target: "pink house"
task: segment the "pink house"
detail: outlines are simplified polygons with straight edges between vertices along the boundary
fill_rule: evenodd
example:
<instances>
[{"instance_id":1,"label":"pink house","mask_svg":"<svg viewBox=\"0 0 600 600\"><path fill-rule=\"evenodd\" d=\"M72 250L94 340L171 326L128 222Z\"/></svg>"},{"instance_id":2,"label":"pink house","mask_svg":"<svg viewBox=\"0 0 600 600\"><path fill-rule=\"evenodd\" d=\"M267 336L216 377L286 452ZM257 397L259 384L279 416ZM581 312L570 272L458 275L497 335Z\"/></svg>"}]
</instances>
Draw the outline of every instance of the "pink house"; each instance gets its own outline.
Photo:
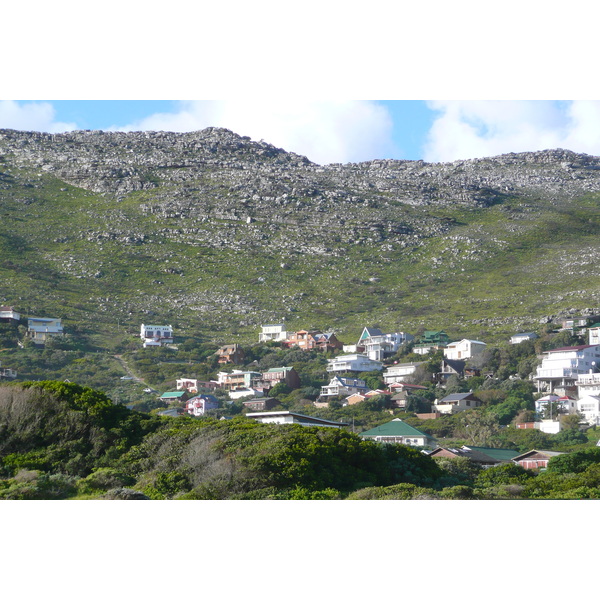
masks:
<instances>
[{"instance_id":1,"label":"pink house","mask_svg":"<svg viewBox=\"0 0 600 600\"><path fill-rule=\"evenodd\" d=\"M204 416L208 410L218 409L219 405L217 398L211 395L201 394L190 398L186 403L186 412L193 416Z\"/></svg>"}]
</instances>

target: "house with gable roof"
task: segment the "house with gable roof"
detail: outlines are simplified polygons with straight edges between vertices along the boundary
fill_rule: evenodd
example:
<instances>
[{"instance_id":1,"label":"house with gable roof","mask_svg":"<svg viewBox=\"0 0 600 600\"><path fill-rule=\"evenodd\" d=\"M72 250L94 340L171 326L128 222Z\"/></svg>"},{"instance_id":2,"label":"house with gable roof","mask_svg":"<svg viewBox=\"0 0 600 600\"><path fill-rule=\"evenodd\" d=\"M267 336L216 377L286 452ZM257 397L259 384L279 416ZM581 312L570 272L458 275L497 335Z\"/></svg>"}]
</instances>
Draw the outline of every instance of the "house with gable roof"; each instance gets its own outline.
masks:
<instances>
[{"instance_id":1,"label":"house with gable roof","mask_svg":"<svg viewBox=\"0 0 600 600\"><path fill-rule=\"evenodd\" d=\"M358 434L362 439L369 439L376 442L387 443L405 444L411 446L421 447L434 446L436 443L435 439L431 436L409 425L398 418L396 418L389 422Z\"/></svg>"},{"instance_id":2,"label":"house with gable roof","mask_svg":"<svg viewBox=\"0 0 600 600\"><path fill-rule=\"evenodd\" d=\"M487 468L507 463L511 463L513 459L519 455L517 451L508 449L467 446L463 445L461 448L439 447L428 453L428 456L435 458L467 458L474 463Z\"/></svg>"},{"instance_id":3,"label":"house with gable roof","mask_svg":"<svg viewBox=\"0 0 600 600\"><path fill-rule=\"evenodd\" d=\"M443 349L444 356L448 359L453 360L465 360L479 355L483 353L486 347L485 343L480 341L467 339L462 339L462 340L450 343Z\"/></svg>"},{"instance_id":4,"label":"house with gable roof","mask_svg":"<svg viewBox=\"0 0 600 600\"><path fill-rule=\"evenodd\" d=\"M476 408L482 405L482 401L477 398L473 393L469 392L470 393L453 393L441 399L434 400L434 411L444 414L455 414L472 408Z\"/></svg>"},{"instance_id":5,"label":"house with gable roof","mask_svg":"<svg viewBox=\"0 0 600 600\"><path fill-rule=\"evenodd\" d=\"M320 399L340 396L349 396L353 394L366 394L369 390L364 380L355 378L342 377L338 376L334 376L330 381L328 385L321 387Z\"/></svg>"},{"instance_id":6,"label":"house with gable roof","mask_svg":"<svg viewBox=\"0 0 600 600\"><path fill-rule=\"evenodd\" d=\"M450 342L448 335L442 330L439 331L435 330L426 330L420 338L418 343L413 346L413 352L424 355L428 354L429 352L445 348Z\"/></svg>"}]
</instances>

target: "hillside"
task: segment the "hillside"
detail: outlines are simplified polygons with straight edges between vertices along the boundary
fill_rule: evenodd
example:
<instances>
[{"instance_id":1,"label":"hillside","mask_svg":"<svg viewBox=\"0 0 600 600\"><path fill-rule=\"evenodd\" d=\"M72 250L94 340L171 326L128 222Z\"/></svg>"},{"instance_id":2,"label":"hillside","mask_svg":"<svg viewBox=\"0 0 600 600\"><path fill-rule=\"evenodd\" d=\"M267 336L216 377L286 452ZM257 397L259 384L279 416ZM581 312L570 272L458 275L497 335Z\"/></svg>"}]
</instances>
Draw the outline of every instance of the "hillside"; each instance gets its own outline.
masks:
<instances>
[{"instance_id":1,"label":"hillside","mask_svg":"<svg viewBox=\"0 0 600 600\"><path fill-rule=\"evenodd\" d=\"M364 325L378 325L390 331L440 327L451 334L476 336L489 341L540 325L562 311L600 307L600 280L596 275L600 244L600 158L558 149L441 164L387 160L320 166L303 157L222 129L213 128L185 134L158 132L114 133L83 131L57 135L0 130L0 302L16 306L25 315L62 317L66 328L88 334L103 348L116 333L137 332L141 322L171 323L179 334L217 341L256 340L261 323L286 320L289 329L311 327L336 330L340 339L353 341Z\"/></svg>"}]
</instances>

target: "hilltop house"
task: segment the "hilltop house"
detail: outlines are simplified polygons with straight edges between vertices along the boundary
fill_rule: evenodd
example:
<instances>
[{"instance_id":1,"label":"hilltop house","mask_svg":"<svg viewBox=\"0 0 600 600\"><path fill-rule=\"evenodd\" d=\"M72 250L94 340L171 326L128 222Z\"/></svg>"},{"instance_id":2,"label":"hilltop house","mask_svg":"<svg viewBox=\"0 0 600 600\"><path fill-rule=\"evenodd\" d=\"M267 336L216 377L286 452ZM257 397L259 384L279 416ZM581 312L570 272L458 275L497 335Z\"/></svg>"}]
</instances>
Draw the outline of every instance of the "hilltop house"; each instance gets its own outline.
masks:
<instances>
[{"instance_id":1,"label":"hilltop house","mask_svg":"<svg viewBox=\"0 0 600 600\"><path fill-rule=\"evenodd\" d=\"M379 361L372 360L365 355L361 354L349 354L347 355L341 355L332 359L328 359L328 364L326 368L327 372L363 372L379 370L383 370L383 364Z\"/></svg>"},{"instance_id":2,"label":"hilltop house","mask_svg":"<svg viewBox=\"0 0 600 600\"><path fill-rule=\"evenodd\" d=\"M290 424L298 424L304 426L314 426L340 428L348 426L348 423L338 422L305 415L289 411L276 411L272 412L267 412L247 413L246 417L250 418L262 423L268 423L281 425Z\"/></svg>"},{"instance_id":3,"label":"hilltop house","mask_svg":"<svg viewBox=\"0 0 600 600\"><path fill-rule=\"evenodd\" d=\"M600 345L582 345L580 346L558 348L544 352L541 365L537 367L536 373L533 379L537 382L537 391L547 390L551 393L558 391L565 394L569 387L574 387L579 375L593 372L600 363Z\"/></svg>"},{"instance_id":4,"label":"hilltop house","mask_svg":"<svg viewBox=\"0 0 600 600\"><path fill-rule=\"evenodd\" d=\"M224 364L231 363L237 365L242 364L245 354L243 350L240 345L236 344L228 344L230 345L225 345L219 348L215 354L218 356L218 364Z\"/></svg>"},{"instance_id":5,"label":"hilltop house","mask_svg":"<svg viewBox=\"0 0 600 600\"><path fill-rule=\"evenodd\" d=\"M404 444L412 446L423 447L435 445L435 439L429 435L405 423L401 419L397 418L389 422L358 434L362 439L369 439L378 442Z\"/></svg>"},{"instance_id":6,"label":"hilltop house","mask_svg":"<svg viewBox=\"0 0 600 600\"><path fill-rule=\"evenodd\" d=\"M511 336L510 341L511 344L518 344L525 341L537 339L538 335L532 331L527 333L518 333Z\"/></svg>"},{"instance_id":7,"label":"hilltop house","mask_svg":"<svg viewBox=\"0 0 600 600\"><path fill-rule=\"evenodd\" d=\"M31 338L35 344L43 345L49 339L53 337L61 337L64 333L60 318L41 318L33 317L28 319L28 323L27 336Z\"/></svg>"},{"instance_id":8,"label":"hilltop house","mask_svg":"<svg viewBox=\"0 0 600 600\"><path fill-rule=\"evenodd\" d=\"M339 396L349 396L357 393L362 394L366 394L369 390L364 380L344 377L334 376L330 381L328 385L321 387L321 393L319 398L329 398Z\"/></svg>"},{"instance_id":9,"label":"hilltop house","mask_svg":"<svg viewBox=\"0 0 600 600\"><path fill-rule=\"evenodd\" d=\"M13 306L0 306L0 322L20 321L20 314L14 310Z\"/></svg>"},{"instance_id":10,"label":"hilltop house","mask_svg":"<svg viewBox=\"0 0 600 600\"><path fill-rule=\"evenodd\" d=\"M169 344L173 343L173 329L171 325L158 326L154 325L148 325L142 324L140 330L140 337L143 341L143 347L145 348L149 346L161 346L164 344Z\"/></svg>"},{"instance_id":11,"label":"hilltop house","mask_svg":"<svg viewBox=\"0 0 600 600\"><path fill-rule=\"evenodd\" d=\"M450 343L443 349L444 357L451 360L465 360L479 355L483 353L486 347L486 343L476 340L462 339L462 340Z\"/></svg>"},{"instance_id":12,"label":"hilltop house","mask_svg":"<svg viewBox=\"0 0 600 600\"><path fill-rule=\"evenodd\" d=\"M208 410L213 410L219 408L219 402L215 396L204 394L199 394L187 400L185 409L187 413L193 416L204 416Z\"/></svg>"},{"instance_id":13,"label":"hilltop house","mask_svg":"<svg viewBox=\"0 0 600 600\"><path fill-rule=\"evenodd\" d=\"M268 341L282 342L286 341L287 337L286 329L284 324L276 324L272 325L262 325L262 331L259 335L259 342L270 342Z\"/></svg>"},{"instance_id":14,"label":"hilltop house","mask_svg":"<svg viewBox=\"0 0 600 600\"><path fill-rule=\"evenodd\" d=\"M369 358L376 361L381 361L385 358L394 355L402 345L414 339L414 336L404 332L388 333L383 333L378 329L365 327L356 346L356 352L364 354Z\"/></svg>"},{"instance_id":15,"label":"hilltop house","mask_svg":"<svg viewBox=\"0 0 600 600\"><path fill-rule=\"evenodd\" d=\"M437 331L428 330L424 332L420 338L418 343L413 346L413 352L423 355L430 353L428 352L445 348L450 342L448 335L443 330Z\"/></svg>"},{"instance_id":16,"label":"hilltop house","mask_svg":"<svg viewBox=\"0 0 600 600\"><path fill-rule=\"evenodd\" d=\"M441 399L434 400L434 411L444 414L454 414L469 409L478 407L482 405L482 401L476 398L473 393L453 393Z\"/></svg>"}]
</instances>

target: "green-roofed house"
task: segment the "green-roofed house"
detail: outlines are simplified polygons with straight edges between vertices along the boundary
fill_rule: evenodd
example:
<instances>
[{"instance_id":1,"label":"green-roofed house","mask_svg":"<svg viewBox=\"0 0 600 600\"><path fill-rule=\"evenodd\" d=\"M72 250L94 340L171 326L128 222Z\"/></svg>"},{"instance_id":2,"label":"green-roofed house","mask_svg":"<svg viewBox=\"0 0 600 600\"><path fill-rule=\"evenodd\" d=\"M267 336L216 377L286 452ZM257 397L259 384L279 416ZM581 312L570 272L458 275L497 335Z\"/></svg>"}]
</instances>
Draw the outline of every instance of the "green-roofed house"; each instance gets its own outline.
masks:
<instances>
[{"instance_id":1,"label":"green-roofed house","mask_svg":"<svg viewBox=\"0 0 600 600\"><path fill-rule=\"evenodd\" d=\"M170 403L171 402L183 401L187 401L190 397L189 393L185 389L180 391L173 391L164 393L160 396L160 400Z\"/></svg>"},{"instance_id":2,"label":"green-roofed house","mask_svg":"<svg viewBox=\"0 0 600 600\"><path fill-rule=\"evenodd\" d=\"M396 443L420 447L435 446L436 442L434 438L427 434L405 423L401 419L397 418L389 422L359 434L362 439L370 439L377 442L388 443Z\"/></svg>"}]
</instances>

